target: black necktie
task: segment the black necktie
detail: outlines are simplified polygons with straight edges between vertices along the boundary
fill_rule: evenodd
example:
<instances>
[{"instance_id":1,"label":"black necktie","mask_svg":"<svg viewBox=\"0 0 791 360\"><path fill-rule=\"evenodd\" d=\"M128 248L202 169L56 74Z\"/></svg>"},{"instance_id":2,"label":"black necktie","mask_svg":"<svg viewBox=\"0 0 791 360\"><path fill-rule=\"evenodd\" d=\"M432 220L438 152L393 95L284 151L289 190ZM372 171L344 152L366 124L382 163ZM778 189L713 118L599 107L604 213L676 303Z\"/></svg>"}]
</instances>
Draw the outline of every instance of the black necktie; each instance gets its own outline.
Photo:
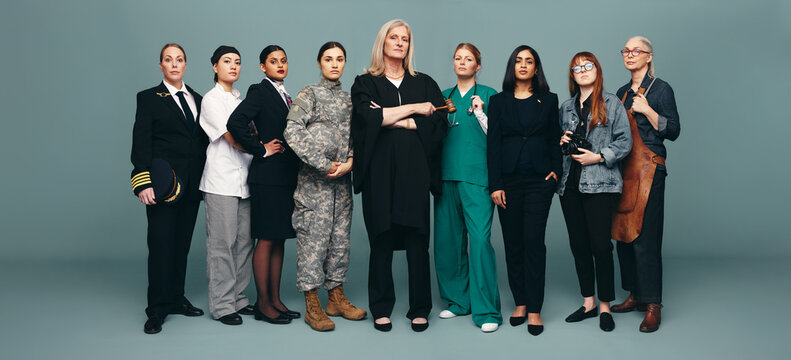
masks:
<instances>
[{"instance_id":1,"label":"black necktie","mask_svg":"<svg viewBox=\"0 0 791 360\"><path fill-rule=\"evenodd\" d=\"M194 117L189 106L187 102L183 91L178 91L177 95L186 119L187 125L190 132L193 130L195 121Z\"/></svg>"}]
</instances>

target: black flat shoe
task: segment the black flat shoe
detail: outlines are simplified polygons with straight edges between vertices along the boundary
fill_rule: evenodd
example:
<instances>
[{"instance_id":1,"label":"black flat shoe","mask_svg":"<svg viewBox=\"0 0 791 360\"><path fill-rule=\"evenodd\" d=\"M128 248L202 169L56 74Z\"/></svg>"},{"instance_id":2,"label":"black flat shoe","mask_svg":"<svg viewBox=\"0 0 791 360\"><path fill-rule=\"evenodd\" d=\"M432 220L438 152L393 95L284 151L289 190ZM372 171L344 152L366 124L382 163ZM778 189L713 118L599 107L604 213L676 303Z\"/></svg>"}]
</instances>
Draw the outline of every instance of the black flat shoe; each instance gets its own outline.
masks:
<instances>
[{"instance_id":1,"label":"black flat shoe","mask_svg":"<svg viewBox=\"0 0 791 360\"><path fill-rule=\"evenodd\" d=\"M292 319L281 314L274 318L270 318L261 312L260 311L257 306L254 309L254 318L257 320L265 321L272 324L282 325L283 324L289 324Z\"/></svg>"},{"instance_id":2,"label":"black flat shoe","mask_svg":"<svg viewBox=\"0 0 791 360\"><path fill-rule=\"evenodd\" d=\"M411 325L412 330L416 332L421 332L426 330L429 326L428 320L424 323L416 323L412 322Z\"/></svg>"},{"instance_id":3,"label":"black flat shoe","mask_svg":"<svg viewBox=\"0 0 791 360\"><path fill-rule=\"evenodd\" d=\"M515 327L516 326L522 325L526 321L527 317L525 316L511 316L509 319L510 325Z\"/></svg>"},{"instance_id":4,"label":"black flat shoe","mask_svg":"<svg viewBox=\"0 0 791 360\"><path fill-rule=\"evenodd\" d=\"M218 319L217 320L226 325L241 325L243 321L241 317L236 313L231 313L233 314L228 314L223 316Z\"/></svg>"},{"instance_id":5,"label":"black flat shoe","mask_svg":"<svg viewBox=\"0 0 791 360\"><path fill-rule=\"evenodd\" d=\"M599 315L600 321L600 328L604 331L608 332L612 331L615 327L614 319L613 319L612 315L608 312L604 312Z\"/></svg>"},{"instance_id":6,"label":"black flat shoe","mask_svg":"<svg viewBox=\"0 0 791 360\"><path fill-rule=\"evenodd\" d=\"M236 312L240 315L254 315L254 306L252 305L248 305Z\"/></svg>"},{"instance_id":7,"label":"black flat shoe","mask_svg":"<svg viewBox=\"0 0 791 360\"><path fill-rule=\"evenodd\" d=\"M158 333L162 330L162 326L164 319L157 315L155 315L148 318L144 325L144 332L147 334L154 334Z\"/></svg>"},{"instance_id":8,"label":"black flat shoe","mask_svg":"<svg viewBox=\"0 0 791 360\"><path fill-rule=\"evenodd\" d=\"M544 330L544 326L542 325L534 325L528 324L527 327L528 331L531 335L536 336L540 335L543 331Z\"/></svg>"},{"instance_id":9,"label":"black flat shoe","mask_svg":"<svg viewBox=\"0 0 791 360\"><path fill-rule=\"evenodd\" d=\"M186 316L191 317L195 317L204 315L204 311L199 308L195 307L188 303L184 303L175 307L171 314L177 314Z\"/></svg>"},{"instance_id":10,"label":"black flat shoe","mask_svg":"<svg viewBox=\"0 0 791 360\"><path fill-rule=\"evenodd\" d=\"M381 324L374 322L374 328L379 331L385 332L389 332L392 328L392 322Z\"/></svg>"},{"instance_id":11,"label":"black flat shoe","mask_svg":"<svg viewBox=\"0 0 791 360\"><path fill-rule=\"evenodd\" d=\"M282 311L276 308L274 309L282 316L288 317L288 318L292 319L296 319L300 318L301 314L298 312L287 309L285 310L287 311Z\"/></svg>"},{"instance_id":12,"label":"black flat shoe","mask_svg":"<svg viewBox=\"0 0 791 360\"><path fill-rule=\"evenodd\" d=\"M598 314L598 307L595 307L586 313L585 310L584 305L577 310L566 318L565 321L570 323L577 322L584 320L584 319L596 317Z\"/></svg>"}]
</instances>

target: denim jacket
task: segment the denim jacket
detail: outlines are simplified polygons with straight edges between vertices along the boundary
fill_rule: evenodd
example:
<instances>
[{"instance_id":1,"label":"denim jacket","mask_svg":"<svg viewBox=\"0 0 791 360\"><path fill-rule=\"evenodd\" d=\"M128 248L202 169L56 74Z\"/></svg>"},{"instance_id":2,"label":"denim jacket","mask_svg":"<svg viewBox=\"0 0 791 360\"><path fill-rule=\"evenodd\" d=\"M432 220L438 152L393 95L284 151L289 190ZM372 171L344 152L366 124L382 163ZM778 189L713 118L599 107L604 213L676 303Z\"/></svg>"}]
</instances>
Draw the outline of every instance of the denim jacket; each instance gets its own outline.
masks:
<instances>
[{"instance_id":1,"label":"denim jacket","mask_svg":"<svg viewBox=\"0 0 791 360\"><path fill-rule=\"evenodd\" d=\"M600 153L605 162L583 166L580 177L579 188L580 193L621 193L623 186L621 171L621 160L627 156L632 147L632 140L628 117L623 105L615 95L603 91L602 95L606 108L607 122L603 125L598 125L591 129L587 130L587 139L592 145L592 149L587 149L595 153ZM573 131L579 121L574 105L578 98L578 94L562 103L559 110L560 124L562 131ZM557 190L558 194L563 195L565 189L565 185L573 159L569 156L563 156L563 174ZM591 115L586 119L590 123Z\"/></svg>"}]
</instances>

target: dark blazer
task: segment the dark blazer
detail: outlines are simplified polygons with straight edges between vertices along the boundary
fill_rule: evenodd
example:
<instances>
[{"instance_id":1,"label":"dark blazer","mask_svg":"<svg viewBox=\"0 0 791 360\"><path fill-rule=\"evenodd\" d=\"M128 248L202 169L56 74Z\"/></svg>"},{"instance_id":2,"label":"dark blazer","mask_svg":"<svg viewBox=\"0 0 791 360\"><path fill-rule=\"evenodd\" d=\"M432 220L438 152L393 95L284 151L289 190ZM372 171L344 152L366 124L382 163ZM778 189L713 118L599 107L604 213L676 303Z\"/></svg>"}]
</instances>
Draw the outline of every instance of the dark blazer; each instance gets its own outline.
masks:
<instances>
[{"instance_id":1,"label":"dark blazer","mask_svg":"<svg viewBox=\"0 0 791 360\"><path fill-rule=\"evenodd\" d=\"M528 123L519 118L516 107L516 100L512 92L502 92L490 97L488 118L489 126L487 137L487 159L489 178L489 192L504 190L503 175L514 173L520 156L523 151L530 157L533 165L539 173L545 175L553 171L559 176L562 175L562 156L559 144L561 133L558 115L558 96L553 93L536 94L538 103L537 119L533 119Z\"/></svg>"},{"instance_id":2,"label":"dark blazer","mask_svg":"<svg viewBox=\"0 0 791 360\"><path fill-rule=\"evenodd\" d=\"M170 94L163 82L158 86L137 93L137 107L133 133L131 160L133 165L132 176L150 170L152 158L161 158L168 161L186 189L197 191L202 174L206 159L206 150L209 143L209 139L199 124L199 114L193 114L196 121L192 126L188 125L183 112L174 100L175 94ZM187 85L187 90L193 95L196 104L196 108L200 111L202 97ZM152 185L146 184L132 189L136 194Z\"/></svg>"},{"instance_id":3,"label":"dark blazer","mask_svg":"<svg viewBox=\"0 0 791 360\"><path fill-rule=\"evenodd\" d=\"M249 87L246 98L241 102L230 116L227 125L227 129L236 141L249 153L254 155L248 175L248 183L252 184L295 187L300 161L291 148L286 144L283 134L287 123L286 118L289 111L280 94L267 79L263 79L260 84L254 84ZM286 151L264 158L266 151L264 144L274 139L281 139ZM257 137L252 135L249 125L252 121L258 133Z\"/></svg>"}]
</instances>

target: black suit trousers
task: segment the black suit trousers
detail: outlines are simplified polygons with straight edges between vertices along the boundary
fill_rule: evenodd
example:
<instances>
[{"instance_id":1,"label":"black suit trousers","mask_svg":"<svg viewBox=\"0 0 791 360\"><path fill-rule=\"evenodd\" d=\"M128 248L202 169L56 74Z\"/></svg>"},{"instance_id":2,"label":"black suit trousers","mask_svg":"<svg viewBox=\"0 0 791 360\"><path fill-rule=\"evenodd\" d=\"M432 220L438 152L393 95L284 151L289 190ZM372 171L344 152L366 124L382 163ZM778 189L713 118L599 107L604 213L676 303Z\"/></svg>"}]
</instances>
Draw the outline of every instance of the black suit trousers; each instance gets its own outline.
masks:
<instances>
[{"instance_id":1,"label":"black suit trousers","mask_svg":"<svg viewBox=\"0 0 791 360\"><path fill-rule=\"evenodd\" d=\"M187 260L194 228L201 198L198 189L191 189L179 201L172 205L161 204L146 206L148 225L147 243L149 252L148 261L148 279L149 283L147 295L148 305L146 312L149 316L156 314L165 317L177 306L188 302L184 295L185 280Z\"/></svg>"},{"instance_id":2,"label":"black suit trousers","mask_svg":"<svg viewBox=\"0 0 791 360\"><path fill-rule=\"evenodd\" d=\"M598 289L598 299L603 302L609 302L615 300L614 283L614 265L612 253L613 247L611 239L611 226L612 214L620 197L620 193L597 193L593 194L581 193L577 190L567 186L564 195L560 197L562 209L567 226L571 250L573 255L582 297L593 297Z\"/></svg>"},{"instance_id":3,"label":"black suit trousers","mask_svg":"<svg viewBox=\"0 0 791 360\"><path fill-rule=\"evenodd\" d=\"M546 254L545 237L547 221L554 193L557 183L554 179L545 180L543 175L514 175L504 177L504 189L507 201L505 209L497 207L502 228L509 284L513 295L515 304L519 306L526 305L528 313L540 313L543 306L545 282Z\"/></svg>"},{"instance_id":4,"label":"black suit trousers","mask_svg":"<svg viewBox=\"0 0 791 360\"><path fill-rule=\"evenodd\" d=\"M391 229L380 234L370 241L369 274L368 284L369 306L373 318L390 317L395 303L395 294L392 273L392 259L397 240L402 241L405 246L408 266L409 292L409 309L407 315L409 319L421 317L428 318L432 305L431 299L430 262L428 248L429 241L428 236L419 232L417 228L392 225Z\"/></svg>"},{"instance_id":5,"label":"black suit trousers","mask_svg":"<svg viewBox=\"0 0 791 360\"><path fill-rule=\"evenodd\" d=\"M643 225L640 235L631 243L617 242L617 249L621 272L622 288L634 294L636 300L641 303L662 303L662 258L661 251L663 236L664 199L666 171L658 168L655 173L644 216Z\"/></svg>"}]
</instances>

